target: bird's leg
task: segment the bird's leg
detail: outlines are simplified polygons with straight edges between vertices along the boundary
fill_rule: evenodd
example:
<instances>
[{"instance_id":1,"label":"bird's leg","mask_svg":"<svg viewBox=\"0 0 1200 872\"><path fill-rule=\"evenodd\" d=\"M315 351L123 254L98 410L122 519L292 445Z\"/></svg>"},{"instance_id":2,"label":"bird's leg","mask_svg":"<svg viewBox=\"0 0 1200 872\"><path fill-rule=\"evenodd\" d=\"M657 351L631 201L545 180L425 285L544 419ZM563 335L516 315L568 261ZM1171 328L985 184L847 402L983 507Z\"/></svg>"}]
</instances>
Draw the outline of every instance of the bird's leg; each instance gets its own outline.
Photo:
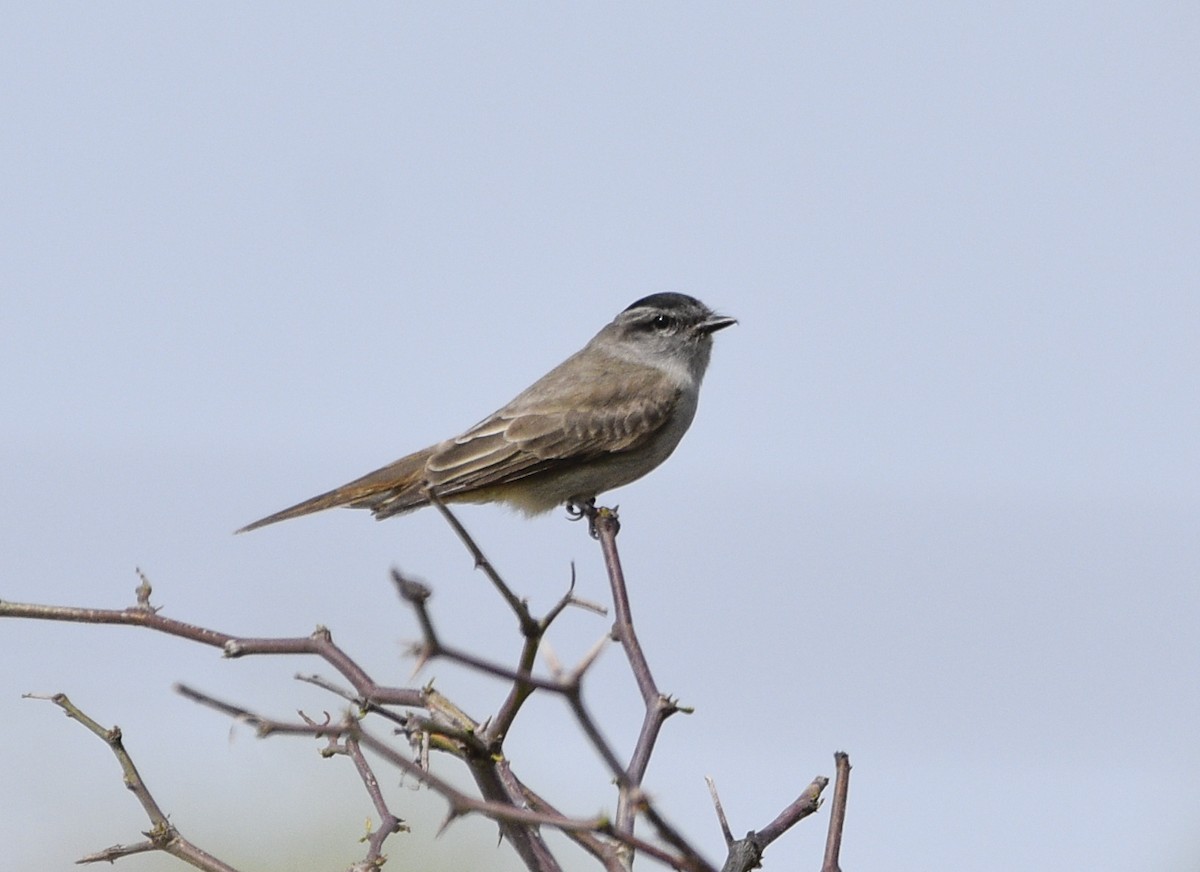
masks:
<instances>
[{"instance_id":1,"label":"bird's leg","mask_svg":"<svg viewBox=\"0 0 1200 872\"><path fill-rule=\"evenodd\" d=\"M572 499L567 501L565 505L570 520L577 521L586 517L588 521L589 535L596 540L600 538L597 523L599 519L607 519L613 522L615 529L619 529L618 512L617 505L611 508L595 506L595 497L584 499Z\"/></svg>"},{"instance_id":2,"label":"bird's leg","mask_svg":"<svg viewBox=\"0 0 1200 872\"><path fill-rule=\"evenodd\" d=\"M596 513L595 502L595 497L587 498L571 498L566 501L565 506L569 519L575 521L580 520L585 517L593 518Z\"/></svg>"},{"instance_id":3,"label":"bird's leg","mask_svg":"<svg viewBox=\"0 0 1200 872\"><path fill-rule=\"evenodd\" d=\"M595 496L584 499L569 499L565 505L569 520L578 521L586 517L589 523L589 534L593 539L598 537L595 523L599 511L595 505Z\"/></svg>"}]
</instances>

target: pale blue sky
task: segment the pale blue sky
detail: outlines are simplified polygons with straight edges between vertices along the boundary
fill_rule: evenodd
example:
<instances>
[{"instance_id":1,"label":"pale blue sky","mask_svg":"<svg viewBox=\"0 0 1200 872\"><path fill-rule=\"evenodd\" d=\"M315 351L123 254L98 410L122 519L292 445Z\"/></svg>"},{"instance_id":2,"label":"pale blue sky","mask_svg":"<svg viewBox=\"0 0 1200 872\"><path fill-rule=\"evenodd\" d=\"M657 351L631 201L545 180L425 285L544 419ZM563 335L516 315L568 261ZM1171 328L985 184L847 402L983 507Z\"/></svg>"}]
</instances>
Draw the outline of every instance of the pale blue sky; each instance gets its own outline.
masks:
<instances>
[{"instance_id":1,"label":"pale blue sky","mask_svg":"<svg viewBox=\"0 0 1200 872\"><path fill-rule=\"evenodd\" d=\"M668 722L647 783L667 814L718 860L720 840L702 778L715 775L736 831L763 825L844 748L856 764L842 865L856 870L1200 869L1200 680L1200 114L1200 10L1192 4L472 4L460 5L8 4L0 37L0 480L10 507L0 528L0 598L116 607L128 604L141 565L170 615L232 632L299 635L322 622L382 680L409 681L402 645L418 632L386 582L392 564L427 579L445 635L501 658L516 650L513 626L440 519L426 512L378 525L358 512L330 512L235 539L232 529L466 427L524 387L634 299L657 290L687 291L742 322L719 337L696 425L664 468L614 495L640 634L662 686L698 712ZM342 867L362 853L355 840L370 809L345 761L320 761L310 742L258 741L170 693L179 680L281 715L337 705L289 678L316 663L220 661L213 652L133 629L0 624L0 726L5 742L0 837L13 868L68 869L81 854L136 837L146 823L103 745L24 692L68 692L102 722L119 723L161 802L184 832L243 868ZM463 513L489 554L538 611L554 602L575 559L584 596L605 595L598 549L559 513L532 522L486 506ZM561 706L546 700L512 736L513 763L535 786L580 815L614 806L600 766L572 744ZM430 868L517 869L487 824L466 822L432 842L441 801L403 788L393 798L418 831L389 844L394 863L418 854ZM628 746L638 726L636 691L612 650L587 688L614 741ZM766 869L817 868L827 819L820 814L767 851ZM500 699L497 685L437 665L422 674L480 717ZM606 622L580 614L566 618L551 643L569 663L603 634Z\"/></svg>"}]
</instances>

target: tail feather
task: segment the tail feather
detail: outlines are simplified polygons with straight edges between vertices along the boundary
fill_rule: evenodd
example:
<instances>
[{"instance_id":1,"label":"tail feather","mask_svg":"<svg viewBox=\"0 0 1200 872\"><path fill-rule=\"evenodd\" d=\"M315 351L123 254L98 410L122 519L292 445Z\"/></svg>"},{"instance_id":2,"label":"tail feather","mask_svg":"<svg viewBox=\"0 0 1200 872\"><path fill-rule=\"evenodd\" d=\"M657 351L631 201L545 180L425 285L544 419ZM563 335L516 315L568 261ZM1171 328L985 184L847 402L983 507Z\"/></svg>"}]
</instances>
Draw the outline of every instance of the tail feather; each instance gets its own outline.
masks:
<instances>
[{"instance_id":1,"label":"tail feather","mask_svg":"<svg viewBox=\"0 0 1200 872\"><path fill-rule=\"evenodd\" d=\"M413 508L428 502L417 494L423 483L426 462L432 448L408 456L346 484L255 521L237 530L236 534L248 532L275 523L340 506L371 507L385 500L390 502L399 498Z\"/></svg>"}]
</instances>

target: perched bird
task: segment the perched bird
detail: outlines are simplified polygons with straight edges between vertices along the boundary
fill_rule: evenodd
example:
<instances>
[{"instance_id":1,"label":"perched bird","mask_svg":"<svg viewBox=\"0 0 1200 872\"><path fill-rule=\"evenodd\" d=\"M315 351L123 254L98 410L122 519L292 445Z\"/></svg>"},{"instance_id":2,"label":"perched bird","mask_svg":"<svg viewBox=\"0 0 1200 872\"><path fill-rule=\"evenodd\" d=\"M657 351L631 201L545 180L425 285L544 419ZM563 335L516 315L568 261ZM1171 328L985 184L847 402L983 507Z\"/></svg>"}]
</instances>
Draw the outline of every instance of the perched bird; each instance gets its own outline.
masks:
<instances>
[{"instance_id":1,"label":"perched bird","mask_svg":"<svg viewBox=\"0 0 1200 872\"><path fill-rule=\"evenodd\" d=\"M680 293L656 293L632 303L581 349L490 416L458 436L416 452L353 481L247 525L237 533L338 506L369 509L378 520L429 505L431 489L442 502L504 502L531 516L561 505L590 506L598 494L632 482L658 466L672 453L694 418L702 379L709 363L713 333L737 322L733 318L716 314L698 300Z\"/></svg>"}]
</instances>

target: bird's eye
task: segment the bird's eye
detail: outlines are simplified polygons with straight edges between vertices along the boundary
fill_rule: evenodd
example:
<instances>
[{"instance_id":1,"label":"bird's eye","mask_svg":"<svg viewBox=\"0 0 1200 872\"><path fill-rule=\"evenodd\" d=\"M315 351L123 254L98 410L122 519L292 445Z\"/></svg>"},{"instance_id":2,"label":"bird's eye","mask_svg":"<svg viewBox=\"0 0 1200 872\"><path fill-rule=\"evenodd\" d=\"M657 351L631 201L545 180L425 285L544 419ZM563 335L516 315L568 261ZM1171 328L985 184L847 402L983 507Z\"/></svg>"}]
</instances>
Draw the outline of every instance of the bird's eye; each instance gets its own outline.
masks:
<instances>
[{"instance_id":1,"label":"bird's eye","mask_svg":"<svg viewBox=\"0 0 1200 872\"><path fill-rule=\"evenodd\" d=\"M651 327L659 331L664 331L671 327L673 323L673 319L667 315L659 314L654 317L650 322Z\"/></svg>"}]
</instances>

